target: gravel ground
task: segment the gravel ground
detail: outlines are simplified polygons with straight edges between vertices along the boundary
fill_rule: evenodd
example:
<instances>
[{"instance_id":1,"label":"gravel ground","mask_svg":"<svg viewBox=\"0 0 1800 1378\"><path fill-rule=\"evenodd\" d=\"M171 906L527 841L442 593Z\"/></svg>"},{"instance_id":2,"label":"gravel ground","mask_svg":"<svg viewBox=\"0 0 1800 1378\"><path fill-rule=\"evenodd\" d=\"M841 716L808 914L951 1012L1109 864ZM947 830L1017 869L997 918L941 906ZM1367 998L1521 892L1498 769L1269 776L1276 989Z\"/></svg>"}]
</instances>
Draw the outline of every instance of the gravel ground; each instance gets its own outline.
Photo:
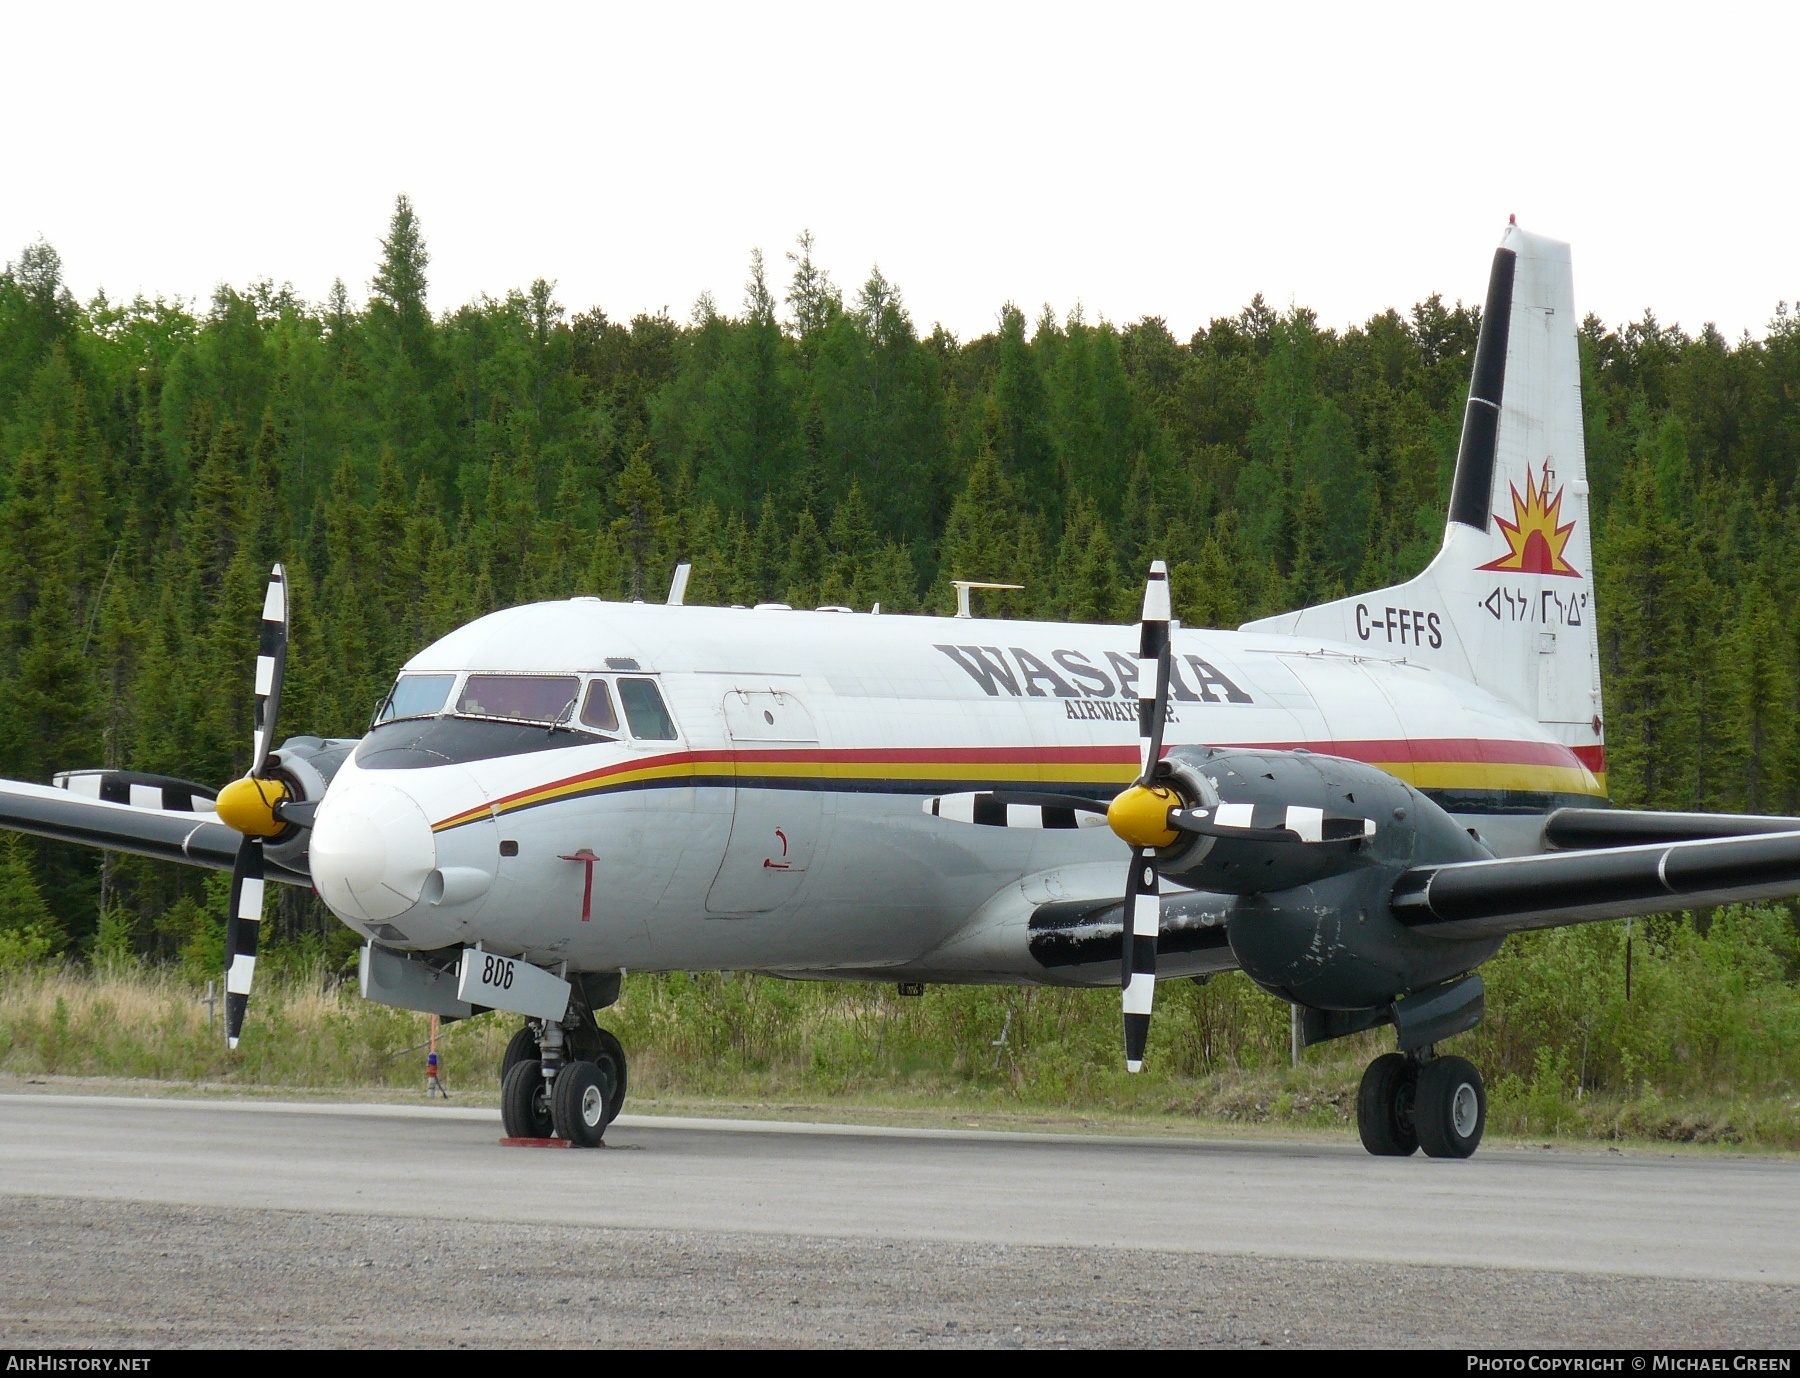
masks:
<instances>
[{"instance_id":1,"label":"gravel ground","mask_svg":"<svg viewBox=\"0 0 1800 1378\"><path fill-rule=\"evenodd\" d=\"M1415 1345L1419 1346L1790 1347L1800 1344L1800 1288L1490 1269L1290 1260L1077 1247L1034 1247L454 1221L253 1209L224 1209L0 1195L0 1346L700 1346Z\"/></svg>"}]
</instances>

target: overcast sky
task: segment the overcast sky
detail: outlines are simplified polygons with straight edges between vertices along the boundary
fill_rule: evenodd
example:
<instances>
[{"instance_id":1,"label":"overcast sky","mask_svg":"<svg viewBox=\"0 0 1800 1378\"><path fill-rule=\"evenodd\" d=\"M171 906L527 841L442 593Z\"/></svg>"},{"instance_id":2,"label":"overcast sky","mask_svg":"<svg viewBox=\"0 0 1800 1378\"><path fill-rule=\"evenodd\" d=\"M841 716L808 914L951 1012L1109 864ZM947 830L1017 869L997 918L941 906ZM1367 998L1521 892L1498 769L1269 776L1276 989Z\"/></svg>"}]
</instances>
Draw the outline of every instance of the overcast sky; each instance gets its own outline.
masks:
<instances>
[{"instance_id":1,"label":"overcast sky","mask_svg":"<svg viewBox=\"0 0 1800 1378\"><path fill-rule=\"evenodd\" d=\"M6 76L0 83L0 260L42 235L60 251L73 290L206 297L217 282L273 278L319 300L337 275L362 300L396 192L413 197L432 251L431 302L437 310L547 276L569 309L687 311L703 289L735 311L754 245L784 282L794 234L809 226L836 281L852 289L877 262L925 329L938 320L963 337L989 330L1003 301L1122 321L1159 313L1180 335L1262 293L1340 325L1432 293L1478 301L1505 218L1574 244L1577 305L1616 323L1652 307L1663 320L1761 334L1778 300L1800 297L1794 95L1800 22L1794 5L1476 5L926 4L436 4L88 5L9 6L0 33Z\"/></svg>"}]
</instances>

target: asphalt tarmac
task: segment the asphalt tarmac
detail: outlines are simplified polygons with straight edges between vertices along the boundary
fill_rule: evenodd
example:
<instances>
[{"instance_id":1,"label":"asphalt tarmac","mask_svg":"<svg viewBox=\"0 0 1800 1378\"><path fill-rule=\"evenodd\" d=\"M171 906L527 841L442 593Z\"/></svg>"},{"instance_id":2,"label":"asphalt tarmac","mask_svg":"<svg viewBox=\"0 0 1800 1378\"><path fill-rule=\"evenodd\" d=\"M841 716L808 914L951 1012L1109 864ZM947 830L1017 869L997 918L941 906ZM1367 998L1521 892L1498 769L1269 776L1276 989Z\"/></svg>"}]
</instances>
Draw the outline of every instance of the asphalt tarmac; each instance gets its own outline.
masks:
<instances>
[{"instance_id":1,"label":"asphalt tarmac","mask_svg":"<svg viewBox=\"0 0 1800 1378\"><path fill-rule=\"evenodd\" d=\"M1241 1141L990 1133L623 1116L598 1152L501 1148L497 1114L474 1108L0 1094L0 1344L617 1344L1104 1344L1793 1345L1800 1342L1800 1163L1791 1159L1488 1147L1467 1162L1371 1159L1353 1142Z\"/></svg>"}]
</instances>

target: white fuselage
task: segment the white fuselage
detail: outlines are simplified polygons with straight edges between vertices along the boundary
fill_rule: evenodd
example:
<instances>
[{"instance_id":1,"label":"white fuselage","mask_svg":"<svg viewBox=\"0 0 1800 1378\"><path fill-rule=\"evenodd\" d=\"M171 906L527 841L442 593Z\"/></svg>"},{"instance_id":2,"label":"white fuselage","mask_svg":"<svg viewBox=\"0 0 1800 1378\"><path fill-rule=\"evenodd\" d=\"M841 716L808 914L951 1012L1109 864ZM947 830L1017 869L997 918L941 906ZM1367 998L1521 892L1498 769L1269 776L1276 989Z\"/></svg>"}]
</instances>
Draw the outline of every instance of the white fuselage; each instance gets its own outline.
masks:
<instances>
[{"instance_id":1,"label":"white fuselage","mask_svg":"<svg viewBox=\"0 0 1800 1378\"><path fill-rule=\"evenodd\" d=\"M1036 979L1027 956L969 935L1049 899L1118 895L1127 850L1106 828L1046 831L966 826L927 815L921 803L942 792L1009 786L1112 795L1137 773L1135 627L621 604L579 599L510 609L466 625L413 658L402 673L550 675L654 680L675 724L675 740L642 740L623 721L614 741L580 729L402 721L379 725L338 773L320 809L312 867L321 894L345 923L392 946L427 949L473 944L576 970L738 969L891 975L896 979ZM1375 763L1437 798L1502 853L1537 850L1545 811L1604 793L1596 774L1545 730L1466 681L1402 661L1363 659L1351 647L1263 634L1176 630L1174 692L1166 744L1297 746Z\"/></svg>"}]
</instances>

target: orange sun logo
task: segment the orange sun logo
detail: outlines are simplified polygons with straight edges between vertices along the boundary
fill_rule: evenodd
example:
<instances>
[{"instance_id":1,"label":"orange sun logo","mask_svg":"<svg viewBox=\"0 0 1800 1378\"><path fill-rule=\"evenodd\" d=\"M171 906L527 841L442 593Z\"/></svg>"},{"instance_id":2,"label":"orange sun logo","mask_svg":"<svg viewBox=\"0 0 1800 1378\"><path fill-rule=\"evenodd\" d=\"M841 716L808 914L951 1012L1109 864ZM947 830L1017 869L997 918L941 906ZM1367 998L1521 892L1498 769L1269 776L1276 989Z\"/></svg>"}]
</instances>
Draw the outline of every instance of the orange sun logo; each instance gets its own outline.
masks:
<instances>
[{"instance_id":1,"label":"orange sun logo","mask_svg":"<svg viewBox=\"0 0 1800 1378\"><path fill-rule=\"evenodd\" d=\"M1563 553L1576 522L1558 525L1563 489L1559 488L1554 498L1546 501L1550 479L1549 465L1545 463L1543 484L1539 488L1528 469L1526 495L1522 500L1515 486L1510 485L1515 520L1510 521L1496 513L1495 518L1510 547L1505 555L1478 568L1488 570L1580 577L1579 573L1564 557Z\"/></svg>"}]
</instances>

